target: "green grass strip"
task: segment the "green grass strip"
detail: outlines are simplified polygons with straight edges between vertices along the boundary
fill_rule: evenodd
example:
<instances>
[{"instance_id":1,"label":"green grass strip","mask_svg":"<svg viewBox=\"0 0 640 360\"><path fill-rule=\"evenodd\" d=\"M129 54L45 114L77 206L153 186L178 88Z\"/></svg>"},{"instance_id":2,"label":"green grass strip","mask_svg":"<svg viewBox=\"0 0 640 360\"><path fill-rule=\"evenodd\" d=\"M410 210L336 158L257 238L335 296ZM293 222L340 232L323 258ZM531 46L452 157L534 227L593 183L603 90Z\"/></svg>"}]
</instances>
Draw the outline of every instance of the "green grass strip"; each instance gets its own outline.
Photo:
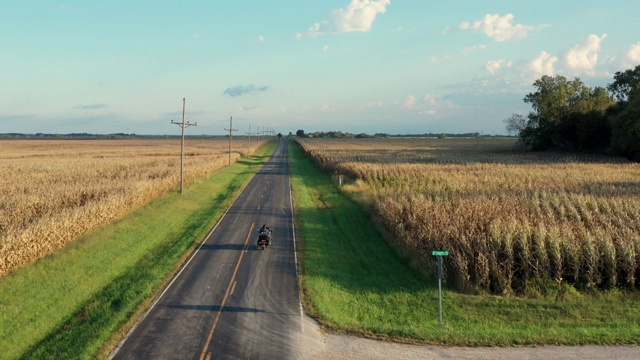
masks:
<instances>
[{"instance_id":1,"label":"green grass strip","mask_svg":"<svg viewBox=\"0 0 640 360\"><path fill-rule=\"evenodd\" d=\"M504 346L534 344L636 344L640 338L640 293L616 291L588 294L581 294L572 289L563 288L563 292L540 298L523 298L468 295L444 290L444 328L439 325L437 278L423 277L410 269L374 228L367 213L332 182L330 176L319 171L304 154L296 143L290 145L291 171L296 209L296 226L300 237L302 290L306 309L326 327L334 331L410 342L473 346Z\"/></svg>"},{"instance_id":2,"label":"green grass strip","mask_svg":"<svg viewBox=\"0 0 640 360\"><path fill-rule=\"evenodd\" d=\"M87 234L58 252L31 265L18 269L0 280L0 359L88 359L105 356L109 349L105 345L137 311L140 305L156 296L189 253L199 244L239 193L275 149L276 143L271 143L256 154L215 172L208 177L186 187L182 196L175 192L154 200L130 213L115 223Z\"/></svg>"}]
</instances>

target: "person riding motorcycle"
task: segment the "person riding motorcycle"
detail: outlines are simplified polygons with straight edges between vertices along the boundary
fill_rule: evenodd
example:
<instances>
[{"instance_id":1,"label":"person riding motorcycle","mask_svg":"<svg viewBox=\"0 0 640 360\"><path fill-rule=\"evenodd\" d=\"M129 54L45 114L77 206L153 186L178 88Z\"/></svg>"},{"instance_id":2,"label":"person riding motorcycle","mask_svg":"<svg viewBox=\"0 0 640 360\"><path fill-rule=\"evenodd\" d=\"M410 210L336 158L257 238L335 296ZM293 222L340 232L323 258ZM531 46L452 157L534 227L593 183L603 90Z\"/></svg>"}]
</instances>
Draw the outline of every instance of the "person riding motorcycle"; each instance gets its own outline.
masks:
<instances>
[{"instance_id":1,"label":"person riding motorcycle","mask_svg":"<svg viewBox=\"0 0 640 360\"><path fill-rule=\"evenodd\" d=\"M265 225L267 224L263 224L261 228L257 231L260 233L269 233L271 232L270 228Z\"/></svg>"},{"instance_id":2,"label":"person riding motorcycle","mask_svg":"<svg viewBox=\"0 0 640 360\"><path fill-rule=\"evenodd\" d=\"M266 238L267 242L267 246L271 244L271 236L272 230L264 224L263 225L258 231L259 235L258 237L257 244L260 245L260 243L261 239Z\"/></svg>"}]
</instances>

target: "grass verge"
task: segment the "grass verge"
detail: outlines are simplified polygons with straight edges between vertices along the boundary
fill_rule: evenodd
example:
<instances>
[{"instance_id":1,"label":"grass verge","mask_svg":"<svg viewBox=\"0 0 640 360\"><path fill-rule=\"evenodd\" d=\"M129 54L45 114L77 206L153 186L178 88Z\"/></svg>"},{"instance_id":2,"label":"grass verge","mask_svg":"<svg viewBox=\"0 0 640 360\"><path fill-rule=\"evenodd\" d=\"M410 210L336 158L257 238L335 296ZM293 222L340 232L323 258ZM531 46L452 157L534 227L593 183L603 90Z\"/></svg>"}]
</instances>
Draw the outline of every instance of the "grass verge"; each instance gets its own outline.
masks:
<instances>
[{"instance_id":1,"label":"grass verge","mask_svg":"<svg viewBox=\"0 0 640 360\"><path fill-rule=\"evenodd\" d=\"M433 276L422 276L411 270L374 228L368 216L356 202L332 183L330 176L319 171L306 157L296 143L290 145L291 172L296 208L296 224L301 242L301 278L305 308L327 328L333 331L414 343L433 343L464 346L502 346L544 344L636 344L640 336L640 294L636 292L613 291L583 294L569 288L531 298L468 295L446 290L443 295L444 327L439 325L437 279Z\"/></svg>"},{"instance_id":2,"label":"grass verge","mask_svg":"<svg viewBox=\"0 0 640 360\"><path fill-rule=\"evenodd\" d=\"M276 144L272 143L258 150L259 152L190 185L182 196L174 192L153 201L133 211L115 223L87 234L58 252L31 265L23 267L0 279L0 359L29 359L96 358L105 357L117 340L142 312L140 308L151 301L218 220L259 168L275 149Z\"/></svg>"}]
</instances>

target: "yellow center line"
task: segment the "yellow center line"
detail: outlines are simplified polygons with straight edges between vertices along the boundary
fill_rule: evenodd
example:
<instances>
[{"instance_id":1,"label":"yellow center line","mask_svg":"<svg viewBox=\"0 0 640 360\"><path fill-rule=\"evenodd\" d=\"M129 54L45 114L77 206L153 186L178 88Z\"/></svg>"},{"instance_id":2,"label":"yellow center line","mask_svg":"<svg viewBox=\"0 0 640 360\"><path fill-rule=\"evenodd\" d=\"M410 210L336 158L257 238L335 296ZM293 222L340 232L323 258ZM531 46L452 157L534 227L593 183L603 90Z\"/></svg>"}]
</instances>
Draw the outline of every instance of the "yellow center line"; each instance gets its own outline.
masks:
<instances>
[{"instance_id":1,"label":"yellow center line","mask_svg":"<svg viewBox=\"0 0 640 360\"><path fill-rule=\"evenodd\" d=\"M209 353L207 356L207 350L210 345L212 339L216 328L219 321L228 296L232 293L231 289L235 283L235 278L237 274L239 267L241 263L250 238L252 234L255 223L252 223L250 230L248 234L245 242L243 251L242 251L228 286L221 304L220 304L218 312L216 318L209 334L206 342L201 354L200 360L205 360L205 356L210 359L211 354Z\"/></svg>"}]
</instances>

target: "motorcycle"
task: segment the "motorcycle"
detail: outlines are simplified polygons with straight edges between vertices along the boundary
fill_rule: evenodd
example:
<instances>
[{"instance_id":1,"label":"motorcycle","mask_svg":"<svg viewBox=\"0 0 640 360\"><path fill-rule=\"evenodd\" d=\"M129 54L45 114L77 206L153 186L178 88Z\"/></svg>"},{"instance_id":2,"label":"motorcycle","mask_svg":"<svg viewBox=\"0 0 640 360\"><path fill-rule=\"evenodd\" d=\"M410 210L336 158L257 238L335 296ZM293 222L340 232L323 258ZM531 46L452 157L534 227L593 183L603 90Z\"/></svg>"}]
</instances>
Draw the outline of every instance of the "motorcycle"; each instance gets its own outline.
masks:
<instances>
[{"instance_id":1,"label":"motorcycle","mask_svg":"<svg viewBox=\"0 0 640 360\"><path fill-rule=\"evenodd\" d=\"M263 250L268 246L270 245L271 241L271 236L272 230L267 230L269 231L261 232L259 233L257 243L258 247L262 249Z\"/></svg>"}]
</instances>

